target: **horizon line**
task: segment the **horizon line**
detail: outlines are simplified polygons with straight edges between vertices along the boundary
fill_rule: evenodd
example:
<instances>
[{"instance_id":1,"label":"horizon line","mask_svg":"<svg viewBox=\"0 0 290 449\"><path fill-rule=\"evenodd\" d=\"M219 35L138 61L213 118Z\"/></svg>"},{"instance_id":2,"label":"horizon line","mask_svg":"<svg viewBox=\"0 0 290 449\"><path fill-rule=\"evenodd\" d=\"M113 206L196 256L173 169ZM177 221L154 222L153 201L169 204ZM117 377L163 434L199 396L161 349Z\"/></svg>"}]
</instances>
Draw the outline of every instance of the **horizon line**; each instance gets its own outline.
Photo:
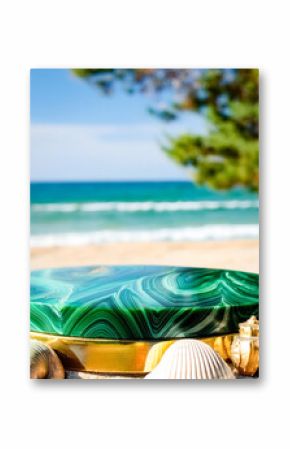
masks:
<instances>
[{"instance_id":1,"label":"horizon line","mask_svg":"<svg viewBox=\"0 0 290 449\"><path fill-rule=\"evenodd\" d=\"M34 184L47 183L53 184L54 183L64 183L62 184L69 183L123 183L121 182L128 183L140 183L149 182L147 183L160 182L168 183L172 182L191 183L195 184L194 180L171 179L167 180L161 179L154 179L134 180L130 179L126 180L121 179L113 180L96 180L91 179L87 180L30 180L30 184Z\"/></svg>"}]
</instances>

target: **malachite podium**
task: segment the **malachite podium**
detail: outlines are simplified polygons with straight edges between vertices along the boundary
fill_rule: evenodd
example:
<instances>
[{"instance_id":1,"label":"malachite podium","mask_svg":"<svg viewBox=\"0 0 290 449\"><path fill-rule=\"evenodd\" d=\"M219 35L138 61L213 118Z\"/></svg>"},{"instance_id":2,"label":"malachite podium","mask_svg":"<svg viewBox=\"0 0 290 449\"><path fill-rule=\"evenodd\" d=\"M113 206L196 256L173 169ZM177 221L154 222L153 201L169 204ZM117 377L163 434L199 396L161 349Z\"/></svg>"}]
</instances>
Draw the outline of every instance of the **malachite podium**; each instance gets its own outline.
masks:
<instances>
[{"instance_id":1,"label":"malachite podium","mask_svg":"<svg viewBox=\"0 0 290 449\"><path fill-rule=\"evenodd\" d=\"M67 370L107 373L128 373L132 375L142 375L155 367L164 351L177 339L188 338L202 339L219 351L226 359L224 341L229 341L232 335L238 332L239 324L253 315L258 316L259 308L259 278L257 274L225 270L162 266L91 266L85 267L40 270L31 272L31 337L46 343L57 352Z\"/></svg>"}]
</instances>

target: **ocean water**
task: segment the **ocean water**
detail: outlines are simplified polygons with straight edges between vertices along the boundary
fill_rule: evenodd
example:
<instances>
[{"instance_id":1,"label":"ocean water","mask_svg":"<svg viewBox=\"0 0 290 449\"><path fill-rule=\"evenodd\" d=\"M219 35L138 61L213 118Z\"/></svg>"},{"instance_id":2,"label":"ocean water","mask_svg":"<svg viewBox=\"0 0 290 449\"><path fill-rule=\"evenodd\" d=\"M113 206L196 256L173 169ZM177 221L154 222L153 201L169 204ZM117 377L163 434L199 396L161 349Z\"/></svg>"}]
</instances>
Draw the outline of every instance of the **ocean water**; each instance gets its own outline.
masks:
<instances>
[{"instance_id":1,"label":"ocean water","mask_svg":"<svg viewBox=\"0 0 290 449\"><path fill-rule=\"evenodd\" d=\"M225 192L218 192L197 186L190 182L92 182L88 183L31 183L31 246L78 245L91 243L165 241L188 241L254 238L258 238L258 196L243 189L235 189Z\"/></svg>"}]
</instances>

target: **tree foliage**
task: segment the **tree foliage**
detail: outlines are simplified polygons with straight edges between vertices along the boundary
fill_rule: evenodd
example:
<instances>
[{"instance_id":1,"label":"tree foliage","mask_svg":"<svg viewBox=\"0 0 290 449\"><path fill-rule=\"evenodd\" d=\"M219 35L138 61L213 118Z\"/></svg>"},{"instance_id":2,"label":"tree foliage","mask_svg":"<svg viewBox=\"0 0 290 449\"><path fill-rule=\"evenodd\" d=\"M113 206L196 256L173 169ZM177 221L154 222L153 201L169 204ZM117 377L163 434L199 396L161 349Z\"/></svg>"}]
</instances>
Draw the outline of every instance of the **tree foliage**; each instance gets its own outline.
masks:
<instances>
[{"instance_id":1,"label":"tree foliage","mask_svg":"<svg viewBox=\"0 0 290 449\"><path fill-rule=\"evenodd\" d=\"M194 111L203 114L211 125L207 135L186 134L175 138L169 138L168 143L163 149L166 153L180 164L192 167L194 180L200 184L204 184L217 189L227 189L239 185L257 191L259 184L259 151L258 144L259 122L259 109L258 105L259 97L259 78L258 69L97 69L74 69L74 73L100 89L106 94L112 94L117 83L129 94L140 93L151 93L171 99L169 103L150 107L149 112L162 119L168 121L175 120L184 111Z\"/></svg>"}]
</instances>

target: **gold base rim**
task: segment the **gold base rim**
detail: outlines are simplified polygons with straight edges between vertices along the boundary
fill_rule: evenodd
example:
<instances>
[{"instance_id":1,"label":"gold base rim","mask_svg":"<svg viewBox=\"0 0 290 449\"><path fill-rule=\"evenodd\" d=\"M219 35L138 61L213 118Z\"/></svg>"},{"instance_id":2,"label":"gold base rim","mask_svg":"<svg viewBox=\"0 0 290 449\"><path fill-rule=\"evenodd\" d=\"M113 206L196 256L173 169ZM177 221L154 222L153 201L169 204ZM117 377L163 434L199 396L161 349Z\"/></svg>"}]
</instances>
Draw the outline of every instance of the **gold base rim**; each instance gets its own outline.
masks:
<instances>
[{"instance_id":1,"label":"gold base rim","mask_svg":"<svg viewBox=\"0 0 290 449\"><path fill-rule=\"evenodd\" d=\"M48 345L56 352L67 371L76 371L89 373L131 375L136 377L145 375L154 369L161 359L164 353L177 339L152 341L153 340L125 340L93 339L78 337L68 337L44 333L30 332L30 338L39 341ZM236 334L227 334L213 337L200 338L200 340L210 345L213 349L217 351L224 360L230 360L230 347L233 339Z\"/></svg>"}]
</instances>

